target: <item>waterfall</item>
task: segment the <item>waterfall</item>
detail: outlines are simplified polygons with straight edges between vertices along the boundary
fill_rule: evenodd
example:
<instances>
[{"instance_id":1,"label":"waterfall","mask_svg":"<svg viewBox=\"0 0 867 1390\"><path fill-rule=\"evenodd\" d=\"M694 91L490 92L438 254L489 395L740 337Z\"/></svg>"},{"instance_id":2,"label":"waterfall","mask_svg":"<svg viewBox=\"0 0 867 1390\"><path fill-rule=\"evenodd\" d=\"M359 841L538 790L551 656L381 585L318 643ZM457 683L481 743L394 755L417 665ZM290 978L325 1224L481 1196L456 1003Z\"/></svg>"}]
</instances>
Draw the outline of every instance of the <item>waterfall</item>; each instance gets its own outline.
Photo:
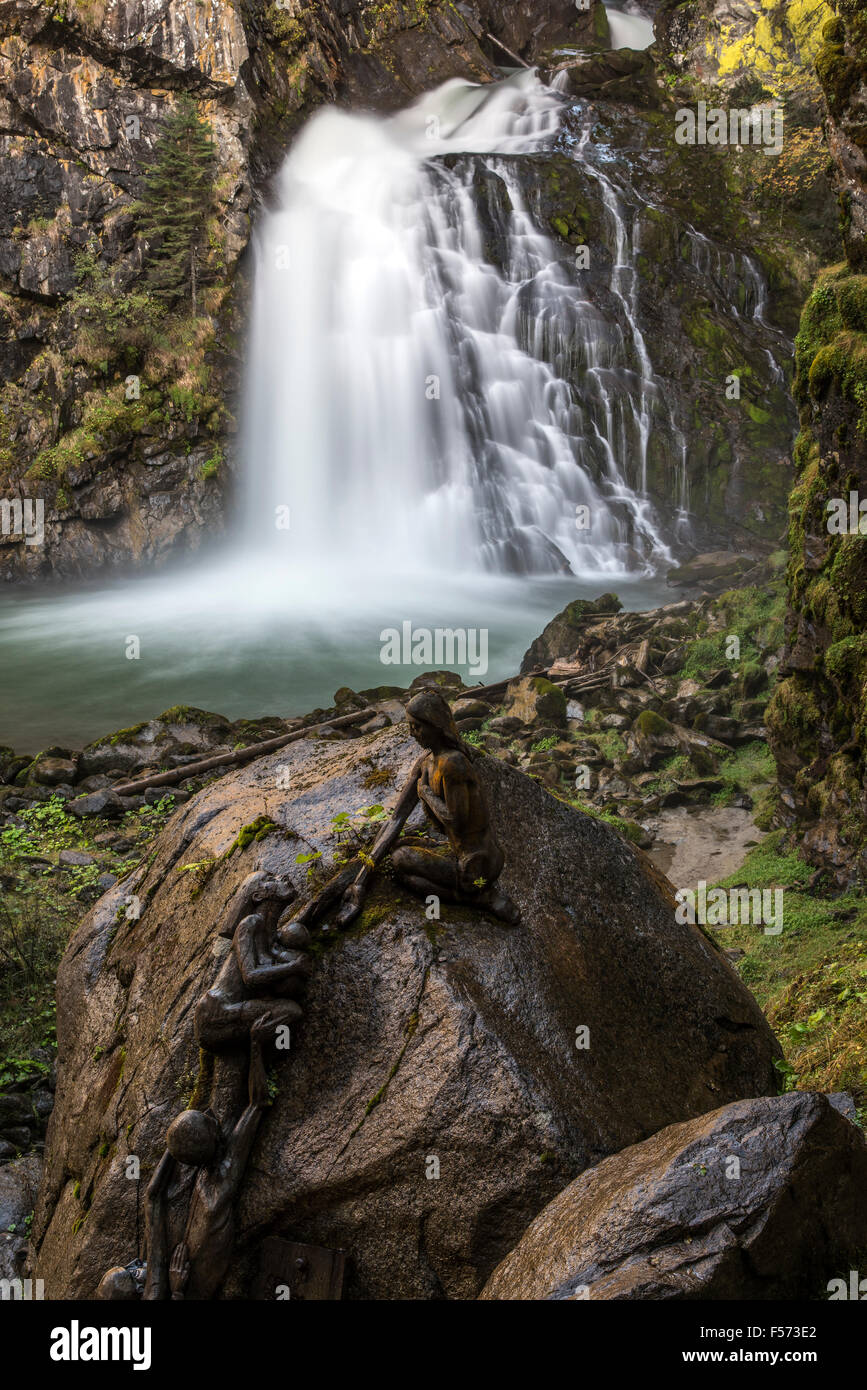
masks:
<instances>
[{"instance_id":1,"label":"waterfall","mask_svg":"<svg viewBox=\"0 0 867 1390\"><path fill-rule=\"evenodd\" d=\"M602 186L617 245L611 285L629 328L604 321L529 210L508 158L548 147L558 132L562 98L528 70L488 87L452 80L394 117L380 118L328 108L314 116L297 139L276 181L275 200L258 227L244 435L247 539L257 549L288 546L294 565L312 565L322 556L355 574L473 572L609 574L652 570L672 559L644 490L653 373L635 317L632 252L613 187Z\"/></svg>"},{"instance_id":2,"label":"waterfall","mask_svg":"<svg viewBox=\"0 0 867 1390\"><path fill-rule=\"evenodd\" d=\"M625 0L625 3L610 3L606 0L605 5L611 38L611 49L629 48L636 51L646 49L654 42L654 26L653 21L635 0Z\"/></svg>"}]
</instances>

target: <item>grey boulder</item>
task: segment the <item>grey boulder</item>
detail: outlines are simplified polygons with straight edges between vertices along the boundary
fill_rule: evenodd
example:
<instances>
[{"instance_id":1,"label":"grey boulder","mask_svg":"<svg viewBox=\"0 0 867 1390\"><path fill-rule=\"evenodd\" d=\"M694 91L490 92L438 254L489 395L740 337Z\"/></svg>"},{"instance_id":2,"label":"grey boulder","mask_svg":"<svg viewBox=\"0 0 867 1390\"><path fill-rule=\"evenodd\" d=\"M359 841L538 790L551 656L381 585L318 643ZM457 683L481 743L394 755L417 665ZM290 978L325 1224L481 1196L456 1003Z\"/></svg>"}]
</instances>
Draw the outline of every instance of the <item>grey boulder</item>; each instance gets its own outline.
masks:
<instances>
[{"instance_id":1,"label":"grey boulder","mask_svg":"<svg viewBox=\"0 0 867 1390\"><path fill-rule=\"evenodd\" d=\"M867 1148L862 1133L823 1094L797 1092L736 1102L697 1119L673 1125L582 1174L548 1205L490 1277L480 1297L485 1300L549 1300L790 1299L827 1297L827 1280L843 1271L867 1249Z\"/></svg>"}]
</instances>

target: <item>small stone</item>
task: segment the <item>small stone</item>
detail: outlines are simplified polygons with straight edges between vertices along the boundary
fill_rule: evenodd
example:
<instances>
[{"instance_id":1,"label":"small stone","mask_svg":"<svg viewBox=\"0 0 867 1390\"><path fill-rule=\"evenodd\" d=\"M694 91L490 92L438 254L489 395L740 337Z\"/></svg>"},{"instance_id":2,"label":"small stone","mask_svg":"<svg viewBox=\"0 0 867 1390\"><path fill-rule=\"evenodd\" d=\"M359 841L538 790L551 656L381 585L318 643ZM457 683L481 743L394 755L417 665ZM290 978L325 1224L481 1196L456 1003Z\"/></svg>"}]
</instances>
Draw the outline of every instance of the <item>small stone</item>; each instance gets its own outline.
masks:
<instances>
[{"instance_id":1,"label":"small stone","mask_svg":"<svg viewBox=\"0 0 867 1390\"><path fill-rule=\"evenodd\" d=\"M96 862L92 855L79 851L71 850L62 850L58 857L58 863L63 866L67 867L86 867L92 865Z\"/></svg>"},{"instance_id":2,"label":"small stone","mask_svg":"<svg viewBox=\"0 0 867 1390\"><path fill-rule=\"evenodd\" d=\"M106 789L111 787L112 783L110 778L104 774L95 774L81 780L78 784L79 791L85 793Z\"/></svg>"},{"instance_id":3,"label":"small stone","mask_svg":"<svg viewBox=\"0 0 867 1390\"><path fill-rule=\"evenodd\" d=\"M565 726L566 721L567 701L562 689L543 676L528 676L508 682L505 699L506 713L519 718L526 724Z\"/></svg>"},{"instance_id":4,"label":"small stone","mask_svg":"<svg viewBox=\"0 0 867 1390\"><path fill-rule=\"evenodd\" d=\"M853 1097L845 1092L827 1093L827 1099L834 1109L854 1124L858 1124L858 1111Z\"/></svg>"},{"instance_id":5,"label":"small stone","mask_svg":"<svg viewBox=\"0 0 867 1390\"><path fill-rule=\"evenodd\" d=\"M516 733L523 728L523 722L520 718L509 715L495 716L490 722L489 728L494 731L507 736Z\"/></svg>"},{"instance_id":6,"label":"small stone","mask_svg":"<svg viewBox=\"0 0 867 1390\"><path fill-rule=\"evenodd\" d=\"M425 672L414 678L409 687L411 691L416 692L422 689L431 688L441 691L448 690L460 691L463 687L463 681L457 673L450 671L449 670Z\"/></svg>"},{"instance_id":7,"label":"small stone","mask_svg":"<svg viewBox=\"0 0 867 1390\"><path fill-rule=\"evenodd\" d=\"M483 721L490 717L492 710L491 705L481 699L469 697L462 697L454 702L452 706L452 714L456 721L466 719L476 719Z\"/></svg>"},{"instance_id":8,"label":"small stone","mask_svg":"<svg viewBox=\"0 0 867 1390\"><path fill-rule=\"evenodd\" d=\"M31 773L32 780L41 785L55 787L59 784L74 782L76 774L76 763L70 759L47 757L38 760L33 766Z\"/></svg>"},{"instance_id":9,"label":"small stone","mask_svg":"<svg viewBox=\"0 0 867 1390\"><path fill-rule=\"evenodd\" d=\"M119 816L125 808L123 800L110 790L104 789L95 792L80 796L71 801L68 808L70 813L78 817L93 816Z\"/></svg>"},{"instance_id":10,"label":"small stone","mask_svg":"<svg viewBox=\"0 0 867 1390\"><path fill-rule=\"evenodd\" d=\"M335 707L342 707L347 706L360 709L365 707L365 700L356 692L349 687L344 687L339 688L335 693L333 699Z\"/></svg>"}]
</instances>

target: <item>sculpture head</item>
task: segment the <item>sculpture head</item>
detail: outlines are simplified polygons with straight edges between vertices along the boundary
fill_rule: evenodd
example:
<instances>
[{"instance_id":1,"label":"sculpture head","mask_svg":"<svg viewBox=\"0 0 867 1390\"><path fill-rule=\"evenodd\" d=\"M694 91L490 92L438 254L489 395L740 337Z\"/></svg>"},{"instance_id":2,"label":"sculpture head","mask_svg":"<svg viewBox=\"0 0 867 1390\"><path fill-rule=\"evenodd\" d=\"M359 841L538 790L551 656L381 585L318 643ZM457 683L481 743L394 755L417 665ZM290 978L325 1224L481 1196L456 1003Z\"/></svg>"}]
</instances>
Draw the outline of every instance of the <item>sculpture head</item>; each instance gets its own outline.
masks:
<instances>
[{"instance_id":1,"label":"sculpture head","mask_svg":"<svg viewBox=\"0 0 867 1390\"><path fill-rule=\"evenodd\" d=\"M220 1135L219 1127L213 1116L197 1110L188 1110L176 1117L167 1131L166 1144L169 1151L178 1162L195 1167L207 1167L213 1162L218 1150Z\"/></svg>"},{"instance_id":2,"label":"sculpture head","mask_svg":"<svg viewBox=\"0 0 867 1390\"><path fill-rule=\"evenodd\" d=\"M470 756L468 746L463 743L458 732L448 702L434 689L424 689L412 698L406 706L410 732L415 739L422 747L436 752L448 746Z\"/></svg>"},{"instance_id":3,"label":"sculpture head","mask_svg":"<svg viewBox=\"0 0 867 1390\"><path fill-rule=\"evenodd\" d=\"M96 1299L109 1301L130 1301L140 1298L143 1292L148 1267L141 1261L135 1261L127 1266L116 1266L107 1271L100 1281L95 1294Z\"/></svg>"},{"instance_id":4,"label":"sculpture head","mask_svg":"<svg viewBox=\"0 0 867 1390\"><path fill-rule=\"evenodd\" d=\"M260 881L254 888L252 894L252 900L257 903L267 902L274 900L284 902L292 900L296 895L296 890L290 879L282 875L278 876L262 873Z\"/></svg>"}]
</instances>

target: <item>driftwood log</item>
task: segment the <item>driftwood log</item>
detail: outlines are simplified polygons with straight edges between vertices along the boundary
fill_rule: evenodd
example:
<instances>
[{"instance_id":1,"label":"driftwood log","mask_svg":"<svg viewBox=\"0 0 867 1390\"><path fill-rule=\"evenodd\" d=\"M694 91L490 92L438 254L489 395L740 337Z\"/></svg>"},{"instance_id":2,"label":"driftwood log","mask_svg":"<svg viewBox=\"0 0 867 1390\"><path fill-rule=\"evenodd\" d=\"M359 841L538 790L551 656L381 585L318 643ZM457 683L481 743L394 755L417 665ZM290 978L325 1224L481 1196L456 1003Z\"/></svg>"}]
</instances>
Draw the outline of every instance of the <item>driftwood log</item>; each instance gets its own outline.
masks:
<instances>
[{"instance_id":1,"label":"driftwood log","mask_svg":"<svg viewBox=\"0 0 867 1390\"><path fill-rule=\"evenodd\" d=\"M215 755L195 762L184 764L172 770L140 778L130 782L118 784L113 787L115 793L122 796L134 795L151 787L170 785L192 776L196 776L222 766L237 765L257 758L326 728L341 728L373 717L379 712L371 706L347 715L337 717L309 726L303 726L289 733L233 751Z\"/></svg>"}]
</instances>

